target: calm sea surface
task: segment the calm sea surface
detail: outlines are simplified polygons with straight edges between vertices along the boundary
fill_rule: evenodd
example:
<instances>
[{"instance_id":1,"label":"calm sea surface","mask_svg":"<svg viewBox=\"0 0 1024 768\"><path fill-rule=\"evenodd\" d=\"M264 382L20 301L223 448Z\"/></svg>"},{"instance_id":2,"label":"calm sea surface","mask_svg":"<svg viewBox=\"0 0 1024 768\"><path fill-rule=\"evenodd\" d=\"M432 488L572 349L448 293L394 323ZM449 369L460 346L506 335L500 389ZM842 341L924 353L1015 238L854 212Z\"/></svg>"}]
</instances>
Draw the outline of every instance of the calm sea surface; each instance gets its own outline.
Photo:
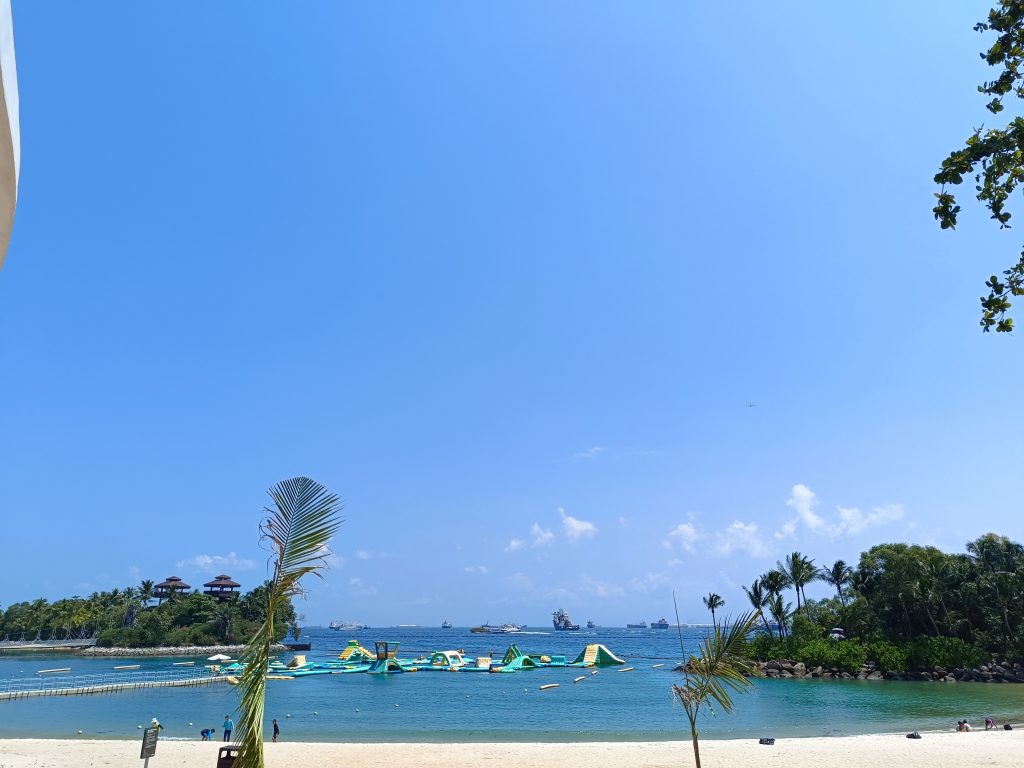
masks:
<instances>
[{"instance_id":1,"label":"calm sea surface","mask_svg":"<svg viewBox=\"0 0 1024 768\"><path fill-rule=\"evenodd\" d=\"M306 654L311 660L335 658L348 639L357 638L368 648L377 639L400 641L400 658L459 647L472 657L491 651L499 658L511 641L527 653L565 654L571 662L587 643L601 642L636 669L629 673L606 667L594 675L578 668L546 669L507 674L425 672L379 676L361 674L313 676L296 680L268 682L267 718L277 718L287 740L386 742L419 741L590 741L673 740L688 737L685 715L671 694L671 685L681 677L670 668L681 657L677 630L594 629L567 633L544 630L515 635L477 635L464 628L384 628L345 633L313 628L307 630L314 649ZM703 718L700 729L705 738L822 736L951 729L959 718L979 724L991 713L1001 722L1024 722L1024 685L919 683L872 681L756 680L750 694L738 696L734 713ZM32 737L69 738L83 730L83 738L137 738L139 727L157 716L166 729L161 738L197 739L201 727L220 728L224 715L237 709L237 690L225 683L193 688L143 690L123 693L0 701L0 738ZM130 660L89 658L59 654L4 654L0 656L0 678L31 677L40 669L71 666L73 674L104 672L119 664L136 663L159 670L191 657ZM686 629L683 639L691 650L699 631ZM539 692L538 687L557 682L561 687ZM587 678L577 685L572 680L582 674Z\"/></svg>"}]
</instances>

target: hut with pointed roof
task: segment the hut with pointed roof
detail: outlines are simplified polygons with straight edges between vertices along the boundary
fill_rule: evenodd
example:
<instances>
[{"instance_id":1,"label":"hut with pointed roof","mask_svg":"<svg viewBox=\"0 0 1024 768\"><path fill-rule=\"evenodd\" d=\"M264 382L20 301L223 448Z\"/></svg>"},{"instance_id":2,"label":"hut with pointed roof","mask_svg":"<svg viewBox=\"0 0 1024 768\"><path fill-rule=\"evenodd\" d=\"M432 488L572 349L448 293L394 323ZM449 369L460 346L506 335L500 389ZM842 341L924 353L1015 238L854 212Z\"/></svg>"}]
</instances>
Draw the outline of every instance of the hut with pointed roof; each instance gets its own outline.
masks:
<instances>
[{"instance_id":1,"label":"hut with pointed roof","mask_svg":"<svg viewBox=\"0 0 1024 768\"><path fill-rule=\"evenodd\" d=\"M192 587L177 576L169 576L166 580L155 585L153 595L160 603L165 599L169 599L177 592L186 592Z\"/></svg>"},{"instance_id":2,"label":"hut with pointed roof","mask_svg":"<svg viewBox=\"0 0 1024 768\"><path fill-rule=\"evenodd\" d=\"M225 602L233 599L237 599L239 595L237 591L241 585L233 580L226 574L221 574L211 581L204 584L204 594L211 596L220 602Z\"/></svg>"}]
</instances>

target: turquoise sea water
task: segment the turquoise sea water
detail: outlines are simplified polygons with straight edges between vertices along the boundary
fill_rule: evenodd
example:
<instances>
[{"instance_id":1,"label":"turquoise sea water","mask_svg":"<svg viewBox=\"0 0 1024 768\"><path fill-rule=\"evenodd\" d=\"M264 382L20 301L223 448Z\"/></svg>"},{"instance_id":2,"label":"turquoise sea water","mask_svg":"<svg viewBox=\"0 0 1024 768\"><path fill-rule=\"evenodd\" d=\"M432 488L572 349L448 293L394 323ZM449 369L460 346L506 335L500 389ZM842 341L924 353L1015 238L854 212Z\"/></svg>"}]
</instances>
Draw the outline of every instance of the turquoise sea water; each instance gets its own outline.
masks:
<instances>
[{"instance_id":1,"label":"turquoise sea water","mask_svg":"<svg viewBox=\"0 0 1024 768\"><path fill-rule=\"evenodd\" d=\"M565 654L571 661L589 642L602 642L636 669L629 673L606 667L594 675L578 668L546 669L509 674L426 672L382 676L328 675L268 683L267 718L278 718L284 739L300 741L588 741L673 740L688 737L686 720L670 689L680 676L670 668L681 658L676 630L599 629L568 633L545 630L515 635L475 635L465 629L399 628L366 630L347 634L321 629L309 629L310 659L334 658L351 637L370 647L375 639L400 641L400 657L462 647L471 657L491 651L499 657L511 641L527 653ZM702 719L704 738L824 736L919 730L948 730L963 717L979 725L991 713L1001 722L1024 722L1024 685L921 683L874 681L756 680L750 693L738 697L735 712ZM0 737L70 738L82 729L84 738L135 738L142 734L138 727L156 716L166 728L162 738L198 739L202 727L220 728L224 715L237 707L236 689L224 683L194 688L143 690L123 693L0 701ZM0 655L0 678L32 677L39 668L71 667L74 673L105 672L126 660L51 654ZM165 669L183 657L131 660L147 668ZM691 649L699 631L687 629L684 639ZM538 687L557 682L561 687L541 692ZM587 678L577 685L572 680L582 674Z\"/></svg>"}]
</instances>

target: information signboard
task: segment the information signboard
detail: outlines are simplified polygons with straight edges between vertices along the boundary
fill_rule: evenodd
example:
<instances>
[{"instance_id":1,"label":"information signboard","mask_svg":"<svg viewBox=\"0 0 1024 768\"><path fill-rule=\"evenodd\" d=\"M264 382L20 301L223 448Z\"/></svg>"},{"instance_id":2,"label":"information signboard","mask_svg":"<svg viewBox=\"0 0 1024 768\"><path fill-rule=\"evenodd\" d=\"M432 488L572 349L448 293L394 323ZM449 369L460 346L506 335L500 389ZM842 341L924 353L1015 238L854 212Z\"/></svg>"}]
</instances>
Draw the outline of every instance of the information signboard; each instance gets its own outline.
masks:
<instances>
[{"instance_id":1,"label":"information signboard","mask_svg":"<svg viewBox=\"0 0 1024 768\"><path fill-rule=\"evenodd\" d=\"M148 760L149 757L155 755L159 731L157 727L145 728L142 744L140 758Z\"/></svg>"}]
</instances>

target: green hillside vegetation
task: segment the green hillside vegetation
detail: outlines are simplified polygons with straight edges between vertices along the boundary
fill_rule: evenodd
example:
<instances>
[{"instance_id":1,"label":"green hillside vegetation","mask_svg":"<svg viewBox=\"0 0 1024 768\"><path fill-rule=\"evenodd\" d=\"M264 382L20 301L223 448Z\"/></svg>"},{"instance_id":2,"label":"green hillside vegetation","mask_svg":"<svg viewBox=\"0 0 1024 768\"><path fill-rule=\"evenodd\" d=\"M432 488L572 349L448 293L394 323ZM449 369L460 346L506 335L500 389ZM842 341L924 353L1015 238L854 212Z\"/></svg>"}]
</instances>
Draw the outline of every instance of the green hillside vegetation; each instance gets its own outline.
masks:
<instances>
[{"instance_id":1,"label":"green hillside vegetation","mask_svg":"<svg viewBox=\"0 0 1024 768\"><path fill-rule=\"evenodd\" d=\"M885 673L941 667L945 669L970 668L990 659L1024 661L1024 546L991 532L967 544L965 554L947 554L934 547L903 544L880 544L861 554L857 568L848 567L842 560L823 569L797 551L744 590L765 628L748 646L751 655L761 660L786 659L802 662L808 667L835 667L853 673L868 661ZM836 597L808 601L802 592L807 583L821 580L833 585ZM829 639L832 627L842 627L846 640ZM799 608L793 611L789 590L795 595Z\"/></svg>"},{"instance_id":2,"label":"green hillside vegetation","mask_svg":"<svg viewBox=\"0 0 1024 768\"><path fill-rule=\"evenodd\" d=\"M241 644L251 639L266 617L267 589L264 584L241 596L222 602L199 592L176 594L159 604L153 604L153 583L148 581L139 586L94 593L87 598L75 597L49 602L45 599L11 604L0 616L0 637L33 639L38 635L63 637L70 634L96 634L99 646L140 647ZM296 624L296 613L290 601L275 616L275 640L281 640Z\"/></svg>"}]
</instances>

